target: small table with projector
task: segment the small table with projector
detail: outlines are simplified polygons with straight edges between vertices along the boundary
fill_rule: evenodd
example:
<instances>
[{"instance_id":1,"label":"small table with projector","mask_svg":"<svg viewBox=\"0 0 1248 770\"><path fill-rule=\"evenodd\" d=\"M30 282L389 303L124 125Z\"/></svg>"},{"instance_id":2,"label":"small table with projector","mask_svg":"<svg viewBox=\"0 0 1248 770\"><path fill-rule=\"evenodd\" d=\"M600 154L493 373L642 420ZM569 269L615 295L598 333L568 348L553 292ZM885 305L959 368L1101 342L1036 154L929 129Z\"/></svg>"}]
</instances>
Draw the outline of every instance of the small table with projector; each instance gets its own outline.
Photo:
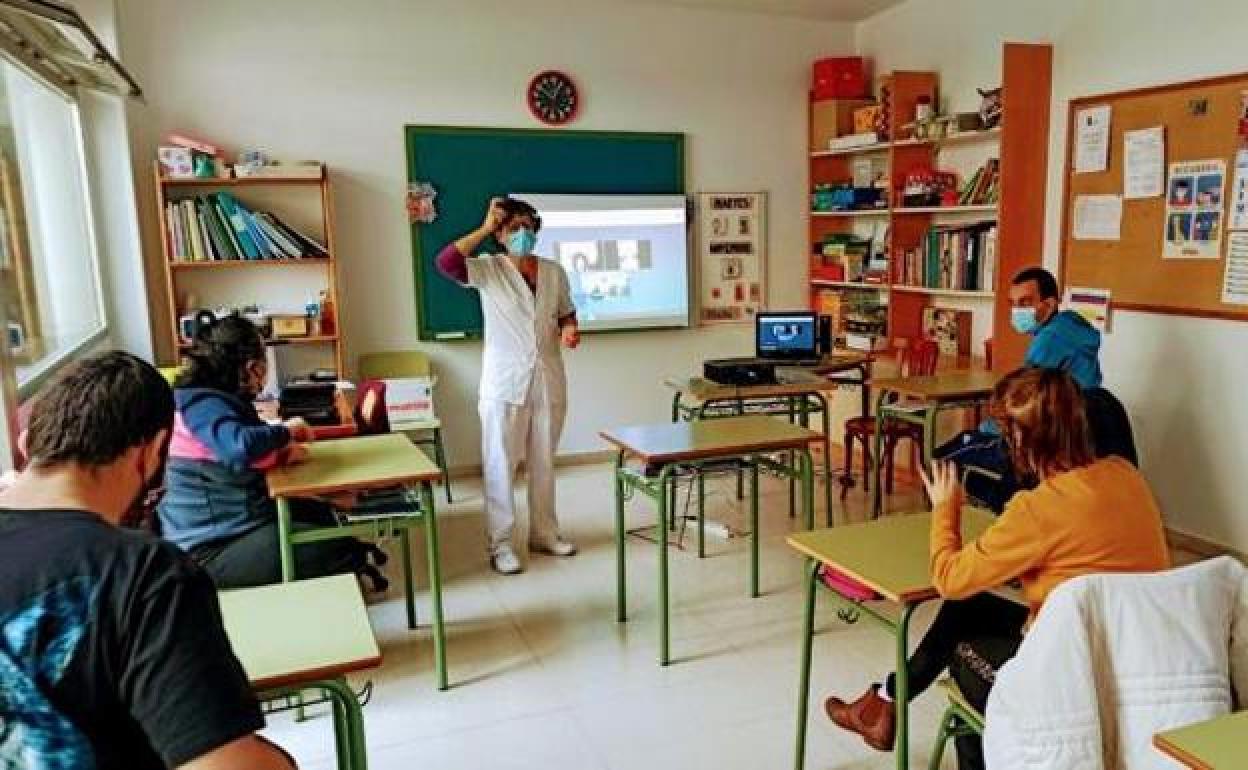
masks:
<instances>
[{"instance_id":1,"label":"small table with projector","mask_svg":"<svg viewBox=\"0 0 1248 770\"><path fill-rule=\"evenodd\" d=\"M855 351L830 349L829 334L819 332L820 320L813 312L758 313L755 325L756 357L751 359L723 359L705 362L706 374L718 374L729 381L716 381L706 376L666 378L665 383L673 392L671 407L672 421L693 420L750 414L786 415L790 421L808 427L811 414L818 413L821 417L826 516L830 526L832 520L831 463L831 430L828 394L846 385L860 388L863 415L868 414L872 356ZM790 475L790 514L794 515L796 490ZM843 474L841 484L848 485L853 481ZM776 327L784 327L784 333L776 333ZM738 494L741 498L741 482L738 478Z\"/></svg>"}]
</instances>

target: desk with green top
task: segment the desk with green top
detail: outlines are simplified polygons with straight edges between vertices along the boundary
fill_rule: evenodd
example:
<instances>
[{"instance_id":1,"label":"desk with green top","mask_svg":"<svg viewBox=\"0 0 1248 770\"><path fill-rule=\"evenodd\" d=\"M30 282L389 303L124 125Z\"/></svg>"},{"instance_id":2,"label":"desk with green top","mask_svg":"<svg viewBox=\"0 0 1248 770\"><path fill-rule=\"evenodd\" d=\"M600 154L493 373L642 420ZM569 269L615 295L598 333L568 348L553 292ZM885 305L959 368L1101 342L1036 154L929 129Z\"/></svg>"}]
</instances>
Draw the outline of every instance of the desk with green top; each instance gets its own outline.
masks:
<instances>
[{"instance_id":1,"label":"desk with green top","mask_svg":"<svg viewBox=\"0 0 1248 770\"><path fill-rule=\"evenodd\" d=\"M882 468L884 420L893 419L919 425L923 427L923 466L930 469L934 452L936 419L940 411L952 408L979 405L989 398L999 377L991 371L976 370L943 373L930 376L900 377L872 380L870 384L877 392L876 426L874 444L873 517L880 517L883 508L882 485ZM892 406L889 401L905 397L922 403L922 407L914 410Z\"/></svg>"},{"instance_id":2,"label":"desk with green top","mask_svg":"<svg viewBox=\"0 0 1248 770\"><path fill-rule=\"evenodd\" d=\"M749 414L786 415L790 421L808 427L810 414L815 411L821 415L826 514L830 526L832 513L831 472L831 432L828 393L846 385L858 386L861 391L863 416L868 413L869 399L867 384L873 359L869 355L851 351L839 351L824 357L819 365L811 367L791 367L805 375L790 382L743 386L725 385L699 377L670 377L663 382L673 393L671 412L673 422ZM854 378L835 376L857 371L858 375ZM793 488L790 488L790 513L793 513ZM846 474L841 481L847 485L849 480Z\"/></svg>"},{"instance_id":3,"label":"desk with green top","mask_svg":"<svg viewBox=\"0 0 1248 770\"><path fill-rule=\"evenodd\" d=\"M881 599L901 606L900 617L895 620L862 603L848 599L833 591L828 592L843 605L840 618L855 623L863 612L896 634L896 699L897 705L896 759L898 768L908 768L909 690L907 670L909 621L919 604L938 597L930 576L930 512L887 517L864 523L790 535L787 540L790 545L808 558L806 595L800 681L795 767L800 770L804 765L816 594L821 566L826 565L875 591ZM992 523L993 517L986 511L968 507L963 510L961 523L964 542L971 542Z\"/></svg>"},{"instance_id":4,"label":"desk with green top","mask_svg":"<svg viewBox=\"0 0 1248 770\"><path fill-rule=\"evenodd\" d=\"M1248 710L1221 716L1207 721L1160 733L1154 736L1153 746L1192 770L1230 770L1248 765Z\"/></svg>"},{"instance_id":5,"label":"desk with green top","mask_svg":"<svg viewBox=\"0 0 1248 770\"><path fill-rule=\"evenodd\" d=\"M761 466L784 475L796 473L801 483L804 520L807 527L814 527L813 476L810 444L820 439L815 432L769 416L748 415L711 420L624 427L601 431L600 436L617 449L614 478L617 573L617 621L627 621L626 601L624 504L627 493L640 491L657 503L659 531L666 533L669 492L675 474L682 469L697 469L700 465L728 459L741 459L749 466L751 479L750 511L751 553L750 596L759 596L759 502L758 471ZM659 629L660 665L670 663L668 559L666 534L660 541L658 551ZM791 451L797 455L796 468L771 460L763 455ZM699 554L703 554L703 533L704 511L699 504ZM638 471L625 465L630 457L641 461L644 467Z\"/></svg>"},{"instance_id":6,"label":"desk with green top","mask_svg":"<svg viewBox=\"0 0 1248 770\"><path fill-rule=\"evenodd\" d=\"M345 674L379 666L382 658L355 578L351 575L337 575L329 577L221 592L219 598L226 634L260 700L274 700L315 690L326 693L332 707L339 770L367 770L365 738L361 706L345 680Z\"/></svg>"},{"instance_id":7,"label":"desk with green top","mask_svg":"<svg viewBox=\"0 0 1248 770\"><path fill-rule=\"evenodd\" d=\"M424 528L431 599L435 666L439 690L448 688L446 665L437 525L432 483L441 478L441 471L422 451L400 433L317 442L308 445L309 456L303 463L271 469L266 476L270 493L277 500L283 581L295 580L293 550L296 544L350 536L381 537L397 529L399 533L405 585L409 629L416 626L408 526L417 523ZM293 532L289 499L300 497L312 497L393 487L418 488L414 514L403 517L382 517L346 522L338 526Z\"/></svg>"}]
</instances>

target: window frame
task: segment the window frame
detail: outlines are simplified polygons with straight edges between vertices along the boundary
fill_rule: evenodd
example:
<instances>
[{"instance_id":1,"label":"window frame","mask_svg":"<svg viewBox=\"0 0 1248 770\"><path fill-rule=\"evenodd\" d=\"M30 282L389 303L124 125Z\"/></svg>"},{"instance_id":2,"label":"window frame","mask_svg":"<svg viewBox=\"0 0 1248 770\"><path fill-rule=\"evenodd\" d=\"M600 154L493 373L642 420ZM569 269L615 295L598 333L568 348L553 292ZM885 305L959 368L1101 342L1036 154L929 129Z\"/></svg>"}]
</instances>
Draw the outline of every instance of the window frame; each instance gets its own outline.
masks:
<instances>
[{"instance_id":1,"label":"window frame","mask_svg":"<svg viewBox=\"0 0 1248 770\"><path fill-rule=\"evenodd\" d=\"M0 339L0 421L5 435L0 440L0 471L11 466L16 452L18 433L17 415L21 405L32 397L66 365L107 340L111 332L110 306L106 299L100 237L95 215L95 188L87 156L88 151L79 92L43 76L42 72L27 65L23 57L15 56L8 46L0 45L0 63L7 64L63 100L69 108L76 149L89 263L94 283L92 297L98 312L99 326L71 345L55 351L28 367L29 373L24 382L18 382L16 364L9 352L7 338ZM7 322L2 303L0 303L0 329ZM15 157L14 166L21 166Z\"/></svg>"}]
</instances>

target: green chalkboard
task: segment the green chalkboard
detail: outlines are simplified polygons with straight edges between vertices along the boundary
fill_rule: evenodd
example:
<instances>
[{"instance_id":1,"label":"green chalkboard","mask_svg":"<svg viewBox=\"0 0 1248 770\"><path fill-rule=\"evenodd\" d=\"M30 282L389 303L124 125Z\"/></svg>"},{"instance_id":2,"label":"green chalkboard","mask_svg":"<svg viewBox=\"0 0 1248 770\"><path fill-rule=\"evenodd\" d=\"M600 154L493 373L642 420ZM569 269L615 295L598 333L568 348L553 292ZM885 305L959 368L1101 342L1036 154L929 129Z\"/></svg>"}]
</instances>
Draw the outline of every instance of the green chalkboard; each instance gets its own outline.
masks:
<instances>
[{"instance_id":1,"label":"green chalkboard","mask_svg":"<svg viewBox=\"0 0 1248 770\"><path fill-rule=\"evenodd\" d=\"M670 133L468 128L438 126L405 126L409 183L430 182L436 190L437 219L432 223L412 225L412 253L420 340L441 340L481 336L482 318L477 295L440 275L434 263L437 253L449 242L480 225L489 198L514 192L557 194L685 194L683 134Z\"/></svg>"}]
</instances>

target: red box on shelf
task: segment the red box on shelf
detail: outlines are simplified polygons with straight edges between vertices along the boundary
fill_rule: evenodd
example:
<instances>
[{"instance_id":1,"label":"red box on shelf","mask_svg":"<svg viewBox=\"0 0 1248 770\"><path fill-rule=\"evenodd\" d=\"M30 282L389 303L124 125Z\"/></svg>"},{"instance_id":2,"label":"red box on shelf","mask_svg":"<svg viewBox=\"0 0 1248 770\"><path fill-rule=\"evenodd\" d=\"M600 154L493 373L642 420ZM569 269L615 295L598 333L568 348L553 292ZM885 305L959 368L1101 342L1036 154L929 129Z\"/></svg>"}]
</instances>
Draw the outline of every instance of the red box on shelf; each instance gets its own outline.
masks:
<instances>
[{"instance_id":1,"label":"red box on shelf","mask_svg":"<svg viewBox=\"0 0 1248 770\"><path fill-rule=\"evenodd\" d=\"M832 99L859 99L868 97L868 86L863 57L829 57L817 60L813 63L812 82L813 98L817 100Z\"/></svg>"}]
</instances>

